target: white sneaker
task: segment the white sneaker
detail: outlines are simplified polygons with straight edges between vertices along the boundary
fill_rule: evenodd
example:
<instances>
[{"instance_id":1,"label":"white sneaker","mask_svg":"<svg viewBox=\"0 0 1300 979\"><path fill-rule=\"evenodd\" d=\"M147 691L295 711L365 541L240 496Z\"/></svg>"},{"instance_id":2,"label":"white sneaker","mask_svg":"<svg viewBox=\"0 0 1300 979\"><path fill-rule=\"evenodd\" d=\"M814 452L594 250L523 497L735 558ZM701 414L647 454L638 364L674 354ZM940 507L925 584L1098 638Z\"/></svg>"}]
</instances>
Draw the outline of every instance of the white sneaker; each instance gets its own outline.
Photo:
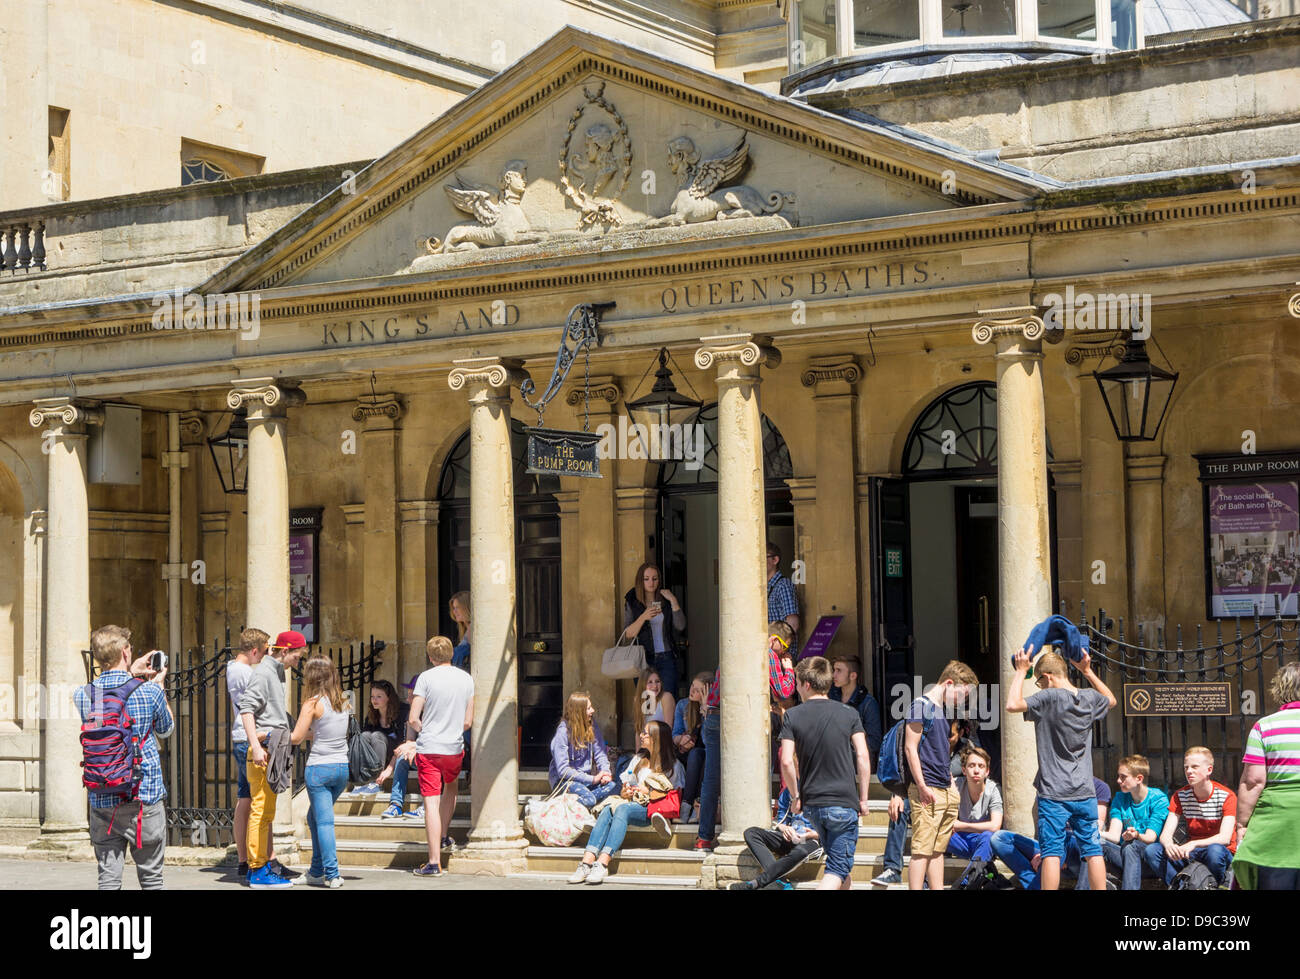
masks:
<instances>
[{"instance_id":1,"label":"white sneaker","mask_svg":"<svg viewBox=\"0 0 1300 979\"><path fill-rule=\"evenodd\" d=\"M335 889L343 887L344 882L343 878L340 876L335 878L325 879L324 886L329 889Z\"/></svg>"},{"instance_id":2,"label":"white sneaker","mask_svg":"<svg viewBox=\"0 0 1300 979\"><path fill-rule=\"evenodd\" d=\"M569 884L581 884L587 881L593 865L584 863L580 863L568 880Z\"/></svg>"},{"instance_id":3,"label":"white sneaker","mask_svg":"<svg viewBox=\"0 0 1300 979\"><path fill-rule=\"evenodd\" d=\"M304 875L303 879L307 885L319 886L325 883L326 879L323 873L320 875L314 875L308 870Z\"/></svg>"},{"instance_id":4,"label":"white sneaker","mask_svg":"<svg viewBox=\"0 0 1300 979\"><path fill-rule=\"evenodd\" d=\"M654 813L651 817L651 825L660 838L661 842L666 844L672 839L672 831L671 826L665 816L661 813Z\"/></svg>"},{"instance_id":5,"label":"white sneaker","mask_svg":"<svg viewBox=\"0 0 1300 979\"><path fill-rule=\"evenodd\" d=\"M608 867L599 863L595 863L586 878L586 883L592 885L597 885L603 882L609 876Z\"/></svg>"}]
</instances>

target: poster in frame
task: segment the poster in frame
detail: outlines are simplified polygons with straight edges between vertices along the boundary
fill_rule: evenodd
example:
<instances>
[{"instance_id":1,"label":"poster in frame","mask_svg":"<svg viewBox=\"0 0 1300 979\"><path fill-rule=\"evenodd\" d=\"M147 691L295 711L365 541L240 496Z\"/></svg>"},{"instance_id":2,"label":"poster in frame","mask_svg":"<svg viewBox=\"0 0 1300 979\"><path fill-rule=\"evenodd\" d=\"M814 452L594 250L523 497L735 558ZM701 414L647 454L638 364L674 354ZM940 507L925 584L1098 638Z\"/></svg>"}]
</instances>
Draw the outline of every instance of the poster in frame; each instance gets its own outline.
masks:
<instances>
[{"instance_id":1,"label":"poster in frame","mask_svg":"<svg viewBox=\"0 0 1300 979\"><path fill-rule=\"evenodd\" d=\"M319 535L321 527L323 508L298 508L290 510L289 559L290 591L290 628L303 634L309 644L320 642L318 632L319 583Z\"/></svg>"},{"instance_id":2,"label":"poster in frame","mask_svg":"<svg viewBox=\"0 0 1300 979\"><path fill-rule=\"evenodd\" d=\"M1206 619L1217 619L1276 614L1297 616L1300 572L1300 451L1197 456L1203 490L1203 507Z\"/></svg>"}]
</instances>

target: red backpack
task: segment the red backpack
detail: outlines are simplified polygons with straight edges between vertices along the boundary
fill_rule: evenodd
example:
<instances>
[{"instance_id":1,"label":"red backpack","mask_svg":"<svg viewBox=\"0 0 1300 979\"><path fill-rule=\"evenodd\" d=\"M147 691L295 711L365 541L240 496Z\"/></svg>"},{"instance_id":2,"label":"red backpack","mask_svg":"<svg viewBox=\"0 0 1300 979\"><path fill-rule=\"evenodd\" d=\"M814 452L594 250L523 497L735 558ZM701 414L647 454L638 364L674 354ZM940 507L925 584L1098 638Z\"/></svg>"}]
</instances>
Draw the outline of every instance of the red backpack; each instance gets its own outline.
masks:
<instances>
[{"instance_id":1,"label":"red backpack","mask_svg":"<svg viewBox=\"0 0 1300 979\"><path fill-rule=\"evenodd\" d=\"M142 777L142 758L141 737L130 714L127 702L132 693L146 681L137 677L130 679L116 688L99 688L89 683L82 689L90 705L79 736L83 751L83 784L90 792L118 796L119 804L137 801ZM142 808L137 827L137 846L141 846Z\"/></svg>"}]
</instances>

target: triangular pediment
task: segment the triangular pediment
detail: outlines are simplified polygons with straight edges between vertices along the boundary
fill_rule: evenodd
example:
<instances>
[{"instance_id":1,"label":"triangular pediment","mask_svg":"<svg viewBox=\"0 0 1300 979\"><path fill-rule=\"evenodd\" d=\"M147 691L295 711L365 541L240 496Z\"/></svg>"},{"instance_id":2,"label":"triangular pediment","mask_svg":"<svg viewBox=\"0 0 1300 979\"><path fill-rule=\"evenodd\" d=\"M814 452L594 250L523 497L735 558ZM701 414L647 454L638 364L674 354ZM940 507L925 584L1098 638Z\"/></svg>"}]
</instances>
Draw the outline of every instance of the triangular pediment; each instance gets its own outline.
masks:
<instances>
[{"instance_id":1,"label":"triangular pediment","mask_svg":"<svg viewBox=\"0 0 1300 979\"><path fill-rule=\"evenodd\" d=\"M555 256L796 227L801 228L1025 199L1040 189L1030 176L892 127L832 115L574 28L566 28L212 277L201 292L267 289L439 270L471 262Z\"/></svg>"}]
</instances>

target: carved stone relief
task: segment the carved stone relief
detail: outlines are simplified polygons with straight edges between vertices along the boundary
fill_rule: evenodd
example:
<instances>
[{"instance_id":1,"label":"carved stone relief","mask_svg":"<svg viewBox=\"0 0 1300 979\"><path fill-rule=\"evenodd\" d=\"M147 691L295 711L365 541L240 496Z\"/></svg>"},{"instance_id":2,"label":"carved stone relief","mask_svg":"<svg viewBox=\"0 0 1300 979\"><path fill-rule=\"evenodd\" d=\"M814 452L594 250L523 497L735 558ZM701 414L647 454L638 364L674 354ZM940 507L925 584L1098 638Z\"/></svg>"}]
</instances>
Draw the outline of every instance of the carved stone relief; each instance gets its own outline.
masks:
<instances>
[{"instance_id":1,"label":"carved stone relief","mask_svg":"<svg viewBox=\"0 0 1300 979\"><path fill-rule=\"evenodd\" d=\"M647 221L646 227L676 226L715 220L756 217L779 213L787 204L794 205L794 194L772 192L764 196L750 186L729 183L741 175L749 161L746 132L734 147L718 156L703 161L693 141L685 136L676 137L668 143L669 167L680 183L669 215Z\"/></svg>"}]
</instances>

